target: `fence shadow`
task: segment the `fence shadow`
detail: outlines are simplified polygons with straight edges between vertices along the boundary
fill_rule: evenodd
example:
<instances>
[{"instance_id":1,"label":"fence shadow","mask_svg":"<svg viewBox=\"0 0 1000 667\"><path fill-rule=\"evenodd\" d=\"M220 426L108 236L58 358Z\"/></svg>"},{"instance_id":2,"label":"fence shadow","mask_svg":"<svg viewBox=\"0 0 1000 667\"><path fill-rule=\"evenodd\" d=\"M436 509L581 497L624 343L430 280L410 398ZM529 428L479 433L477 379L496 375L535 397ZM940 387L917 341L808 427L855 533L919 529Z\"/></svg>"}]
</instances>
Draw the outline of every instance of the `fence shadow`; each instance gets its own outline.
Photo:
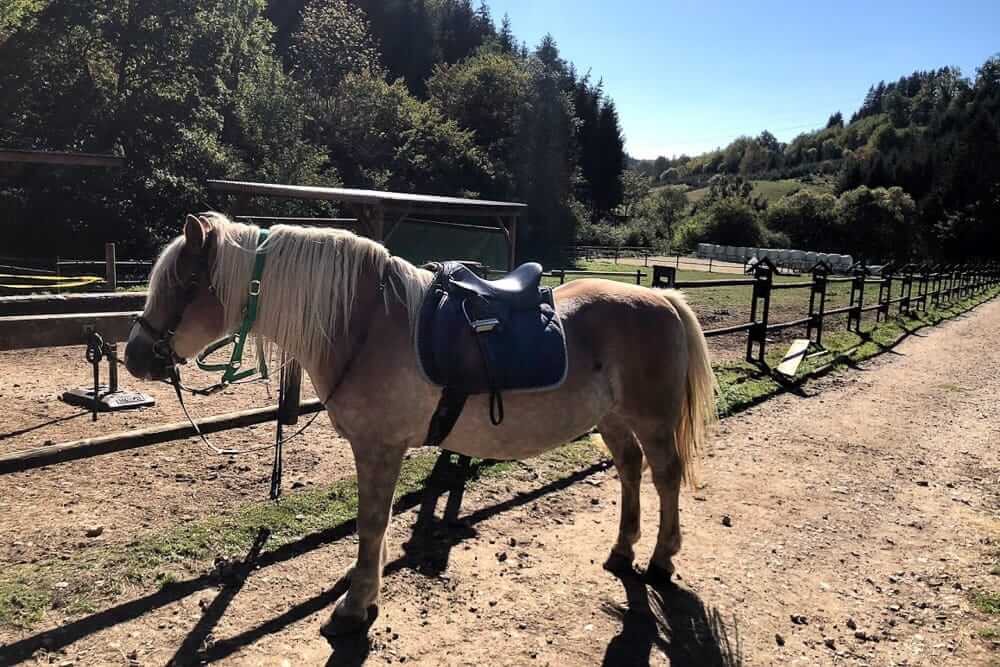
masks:
<instances>
[{"instance_id":1,"label":"fence shadow","mask_svg":"<svg viewBox=\"0 0 1000 667\"><path fill-rule=\"evenodd\" d=\"M604 604L603 612L621 621L622 629L608 644L602 662L603 667L617 667L621 665L648 665L654 649L660 650L668 659L671 667L740 667L743 663L741 643L735 617L728 626L717 609L707 607L695 592L673 583L657 588L647 585L642 576L634 571L616 574L625 589L627 601L625 605Z\"/></svg>"},{"instance_id":2,"label":"fence shadow","mask_svg":"<svg viewBox=\"0 0 1000 667\"><path fill-rule=\"evenodd\" d=\"M261 554L265 539L260 534L244 560L188 580L172 583L155 592L92 614L59 627L43 631L0 647L0 664L14 664L27 660L38 650L57 651L95 633L135 619L211 587L221 586L221 591L175 653L174 664L191 664L223 659L256 640L329 607L346 591L348 582L343 579L324 592L297 605L256 627L229 638L213 640L212 631L250 574L342 540L357 531L354 519ZM393 505L394 515L420 506L420 515L427 517L414 528L405 555L386 565L386 576L405 568L433 576L447 564L451 548L474 534L474 525L493 516L530 503L546 495L561 490L610 467L610 461L603 461L548 483L532 491L475 511L458 520L457 515L465 485L486 463L449 469L450 453L442 452L434 468L442 471L435 480L433 473L426 487L400 497ZM344 661L335 664L350 664L365 645L346 638L332 646ZM464 526L465 534L449 540L433 539L442 524L453 525ZM448 499L443 520L433 518L434 509L443 494L456 490L456 500Z\"/></svg>"},{"instance_id":3,"label":"fence shadow","mask_svg":"<svg viewBox=\"0 0 1000 667\"><path fill-rule=\"evenodd\" d=\"M0 433L0 441L20 436L46 427L52 425L68 421L87 415L92 414L88 409L65 416L54 418L31 426L6 433Z\"/></svg>"}]
</instances>

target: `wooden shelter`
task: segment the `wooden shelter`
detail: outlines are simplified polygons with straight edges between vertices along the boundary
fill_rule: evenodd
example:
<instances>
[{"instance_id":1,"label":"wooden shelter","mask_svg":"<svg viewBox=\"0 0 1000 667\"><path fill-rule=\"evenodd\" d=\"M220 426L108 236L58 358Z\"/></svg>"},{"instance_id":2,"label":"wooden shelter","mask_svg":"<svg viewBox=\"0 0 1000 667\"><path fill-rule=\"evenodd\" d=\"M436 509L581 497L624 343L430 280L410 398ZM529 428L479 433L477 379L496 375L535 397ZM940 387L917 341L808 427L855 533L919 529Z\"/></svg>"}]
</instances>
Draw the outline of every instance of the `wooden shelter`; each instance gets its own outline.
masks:
<instances>
[{"instance_id":1,"label":"wooden shelter","mask_svg":"<svg viewBox=\"0 0 1000 667\"><path fill-rule=\"evenodd\" d=\"M251 199L257 197L311 201L325 201L339 204L354 216L353 220L333 219L363 235L383 243L387 242L401 223L412 219L421 223L467 229L471 226L457 221L470 218L495 222L494 226L476 225L485 229L496 229L506 236L508 255L508 268L512 268L516 259L517 219L526 209L526 204L452 197L343 188L288 185L220 180L208 180L208 187L213 194L235 197L233 217L258 221L266 219L261 216L241 215L239 211L249 209ZM451 220L435 220L443 217Z\"/></svg>"}]
</instances>

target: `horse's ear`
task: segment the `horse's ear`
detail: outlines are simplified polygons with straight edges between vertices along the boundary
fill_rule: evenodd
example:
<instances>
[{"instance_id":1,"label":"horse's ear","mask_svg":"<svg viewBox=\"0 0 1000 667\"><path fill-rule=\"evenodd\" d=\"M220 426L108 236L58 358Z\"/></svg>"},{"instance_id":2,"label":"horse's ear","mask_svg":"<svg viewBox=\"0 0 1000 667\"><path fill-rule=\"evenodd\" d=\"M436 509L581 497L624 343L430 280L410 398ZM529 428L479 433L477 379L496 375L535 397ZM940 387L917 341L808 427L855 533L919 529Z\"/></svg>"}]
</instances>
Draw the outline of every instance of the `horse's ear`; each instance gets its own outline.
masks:
<instances>
[{"instance_id":1,"label":"horse's ear","mask_svg":"<svg viewBox=\"0 0 1000 667\"><path fill-rule=\"evenodd\" d=\"M195 251L199 251L204 247L208 231L207 227L203 221L193 214L187 214L184 227L185 244L185 248Z\"/></svg>"}]
</instances>

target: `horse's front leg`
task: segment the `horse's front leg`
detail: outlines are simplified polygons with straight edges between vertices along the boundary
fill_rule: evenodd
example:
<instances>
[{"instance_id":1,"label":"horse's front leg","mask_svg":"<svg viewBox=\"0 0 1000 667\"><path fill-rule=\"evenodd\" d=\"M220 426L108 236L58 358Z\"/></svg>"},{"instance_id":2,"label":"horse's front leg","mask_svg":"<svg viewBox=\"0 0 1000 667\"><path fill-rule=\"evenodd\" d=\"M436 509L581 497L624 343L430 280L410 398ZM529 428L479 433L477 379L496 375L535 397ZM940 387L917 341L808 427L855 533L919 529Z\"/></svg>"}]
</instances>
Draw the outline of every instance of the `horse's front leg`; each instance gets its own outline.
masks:
<instances>
[{"instance_id":1,"label":"horse's front leg","mask_svg":"<svg viewBox=\"0 0 1000 667\"><path fill-rule=\"evenodd\" d=\"M339 634L363 630L372 619L374 607L377 603L386 553L386 537L395 487L406 447L351 442L356 462L359 499L357 521L359 544L357 560L350 574L350 586L348 592L338 603L328 624L322 628L325 635Z\"/></svg>"}]
</instances>

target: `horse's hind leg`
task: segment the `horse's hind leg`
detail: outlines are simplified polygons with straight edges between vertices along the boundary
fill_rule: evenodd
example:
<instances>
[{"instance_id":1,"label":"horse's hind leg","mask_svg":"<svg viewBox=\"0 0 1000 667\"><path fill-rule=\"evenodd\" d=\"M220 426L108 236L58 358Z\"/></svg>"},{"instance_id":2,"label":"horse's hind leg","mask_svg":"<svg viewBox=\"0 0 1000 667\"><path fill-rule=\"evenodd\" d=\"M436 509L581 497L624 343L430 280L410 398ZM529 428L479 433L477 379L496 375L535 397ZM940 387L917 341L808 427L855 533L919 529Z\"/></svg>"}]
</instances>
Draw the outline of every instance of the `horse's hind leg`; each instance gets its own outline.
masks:
<instances>
[{"instance_id":1,"label":"horse's hind leg","mask_svg":"<svg viewBox=\"0 0 1000 667\"><path fill-rule=\"evenodd\" d=\"M631 571L635 557L634 546L640 536L640 489L643 455L638 442L631 429L620 417L609 415L599 423L598 429L611 454L620 478L622 496L620 514L620 525L617 540L604 564L605 568L613 572Z\"/></svg>"},{"instance_id":2,"label":"horse's hind leg","mask_svg":"<svg viewBox=\"0 0 1000 667\"><path fill-rule=\"evenodd\" d=\"M681 548L681 537L679 517L679 494L682 477L682 462L677 452L673 429L665 427L662 423L648 428L637 429L639 440L651 470L654 484L660 500L660 524L655 548L647 572L647 576L653 584L667 584L675 570L671 559Z\"/></svg>"}]
</instances>

